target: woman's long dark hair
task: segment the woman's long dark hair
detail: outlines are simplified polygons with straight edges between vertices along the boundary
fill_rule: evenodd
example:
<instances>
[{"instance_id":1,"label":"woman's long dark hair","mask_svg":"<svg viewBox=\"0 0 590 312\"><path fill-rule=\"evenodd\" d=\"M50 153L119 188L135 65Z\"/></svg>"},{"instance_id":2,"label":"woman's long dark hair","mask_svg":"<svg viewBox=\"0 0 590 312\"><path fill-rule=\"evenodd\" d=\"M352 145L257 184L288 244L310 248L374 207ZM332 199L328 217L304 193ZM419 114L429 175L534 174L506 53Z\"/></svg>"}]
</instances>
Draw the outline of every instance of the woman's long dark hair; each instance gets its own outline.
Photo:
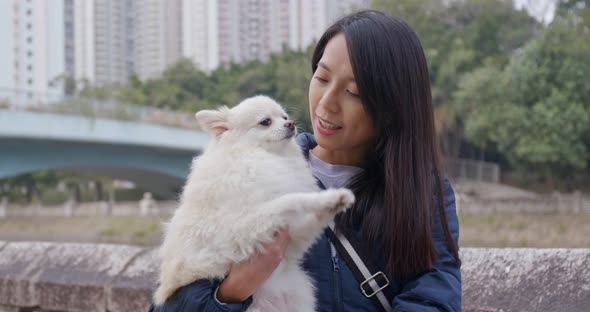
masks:
<instances>
[{"instance_id":1,"label":"woman's long dark hair","mask_svg":"<svg viewBox=\"0 0 590 312\"><path fill-rule=\"evenodd\" d=\"M416 34L404 21L378 11L367 10L344 17L328 28L318 42L312 57L312 68L314 73L328 43L336 34L343 33L346 39L351 63L362 103L379 132L374 155L365 171L354 179L349 186L358 198L355 207L336 219L338 229L360 228L371 249L382 248L386 263L386 270L403 278L431 269L436 256L432 233L435 217L438 213L450 253L459 261L458 248L450 233L444 206L441 158L436 137L428 69L423 49Z\"/></svg>"}]
</instances>

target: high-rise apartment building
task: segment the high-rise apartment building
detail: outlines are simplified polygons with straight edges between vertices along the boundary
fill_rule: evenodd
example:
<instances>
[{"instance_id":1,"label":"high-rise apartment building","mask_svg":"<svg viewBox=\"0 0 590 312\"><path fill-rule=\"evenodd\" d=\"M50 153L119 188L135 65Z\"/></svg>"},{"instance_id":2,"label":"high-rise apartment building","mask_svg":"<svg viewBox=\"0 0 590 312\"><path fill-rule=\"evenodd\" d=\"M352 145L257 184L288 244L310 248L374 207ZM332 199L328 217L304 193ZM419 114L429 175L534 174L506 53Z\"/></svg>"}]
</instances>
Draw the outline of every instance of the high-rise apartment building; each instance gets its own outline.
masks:
<instances>
[{"instance_id":1,"label":"high-rise apartment building","mask_svg":"<svg viewBox=\"0 0 590 312\"><path fill-rule=\"evenodd\" d=\"M182 0L135 0L134 8L135 24L134 28L135 30L134 38L135 48L135 73L143 80L159 76L169 65L177 61L181 56L181 38L182 14L181 15L182 4Z\"/></svg>"},{"instance_id":2,"label":"high-rise apartment building","mask_svg":"<svg viewBox=\"0 0 590 312\"><path fill-rule=\"evenodd\" d=\"M320 1L312 0L289 0L289 27L290 31L289 40L289 48L296 50L301 50L306 48L311 44L319 39L323 32L328 26L339 18L350 13L356 9L368 8L369 4L369 0L324 0Z\"/></svg>"},{"instance_id":3,"label":"high-rise apartment building","mask_svg":"<svg viewBox=\"0 0 590 312\"><path fill-rule=\"evenodd\" d=\"M78 88L87 83L95 83L95 61L94 0L86 0L82 1L76 0L64 0L64 21L65 59L66 75L73 80Z\"/></svg>"},{"instance_id":4,"label":"high-rise apartment building","mask_svg":"<svg viewBox=\"0 0 590 312\"><path fill-rule=\"evenodd\" d=\"M218 8L219 0L182 0L182 56L191 60L201 70L209 72L214 69L219 65L219 49L220 45L218 33L219 33Z\"/></svg>"},{"instance_id":5,"label":"high-rise apartment building","mask_svg":"<svg viewBox=\"0 0 590 312\"><path fill-rule=\"evenodd\" d=\"M220 0L219 21L220 63L240 63L252 60L266 61L271 53L281 51L288 38L288 18L283 19L288 9L288 0L250 0L242 1Z\"/></svg>"},{"instance_id":6,"label":"high-rise apartment building","mask_svg":"<svg viewBox=\"0 0 590 312\"><path fill-rule=\"evenodd\" d=\"M164 42L165 48L164 52L166 56L165 61L167 65L175 62L182 57L182 0L167 0L166 2L164 19L166 27L164 33Z\"/></svg>"},{"instance_id":7,"label":"high-rise apartment building","mask_svg":"<svg viewBox=\"0 0 590 312\"><path fill-rule=\"evenodd\" d=\"M327 10L326 12L328 25L335 21L339 18L343 16L352 12L353 11L369 7L369 0L325 0L327 3Z\"/></svg>"},{"instance_id":8,"label":"high-rise apartment building","mask_svg":"<svg viewBox=\"0 0 590 312\"><path fill-rule=\"evenodd\" d=\"M328 0L321 1L307 0L290 0L289 15L290 25L289 48L296 50L301 50L305 48L320 37L323 31L328 25L328 14L327 10L328 4Z\"/></svg>"},{"instance_id":9,"label":"high-rise apartment building","mask_svg":"<svg viewBox=\"0 0 590 312\"><path fill-rule=\"evenodd\" d=\"M3 43L3 47L0 51L0 99L4 98L23 105L45 102L52 98L59 98L63 94L62 83L62 76L65 71L64 46L64 7L62 1L54 1L51 6L44 0L5 0L0 2L0 39Z\"/></svg>"},{"instance_id":10,"label":"high-rise apartment building","mask_svg":"<svg viewBox=\"0 0 590 312\"><path fill-rule=\"evenodd\" d=\"M116 83L126 83L130 73L135 72L135 22L134 7L135 1L131 0L95 0L94 5L94 36L95 58L95 84Z\"/></svg>"},{"instance_id":11,"label":"high-rise apartment building","mask_svg":"<svg viewBox=\"0 0 590 312\"><path fill-rule=\"evenodd\" d=\"M200 68L209 71L215 68L220 64L240 63L252 60L266 61L272 53L277 53L286 48L301 50L306 48L318 39L328 24L340 16L350 12L355 6L362 7L368 7L368 0L347 0L343 1L325 0L183 0L183 55L193 60Z\"/></svg>"},{"instance_id":12,"label":"high-rise apartment building","mask_svg":"<svg viewBox=\"0 0 590 312\"><path fill-rule=\"evenodd\" d=\"M289 29L289 0L278 0L276 1L271 1L269 11L272 16L271 17L269 25L269 35L270 51L274 53L282 51L288 47L288 39L290 34Z\"/></svg>"},{"instance_id":13,"label":"high-rise apartment building","mask_svg":"<svg viewBox=\"0 0 590 312\"><path fill-rule=\"evenodd\" d=\"M45 101L49 94L63 95L65 80L74 81L78 88L87 83L98 85L110 83L126 83L130 75L136 74L143 80L159 76L168 66L183 57L189 58L202 70L210 72L222 64L241 63L253 60L267 61L272 53L277 53L286 48L295 49L304 49L317 40L325 28L338 17L349 12L352 7L367 7L369 0L144 0L2 0L0 4L0 38L7 48L0 50L0 89L0 95L9 92L26 94L27 99Z\"/></svg>"}]
</instances>

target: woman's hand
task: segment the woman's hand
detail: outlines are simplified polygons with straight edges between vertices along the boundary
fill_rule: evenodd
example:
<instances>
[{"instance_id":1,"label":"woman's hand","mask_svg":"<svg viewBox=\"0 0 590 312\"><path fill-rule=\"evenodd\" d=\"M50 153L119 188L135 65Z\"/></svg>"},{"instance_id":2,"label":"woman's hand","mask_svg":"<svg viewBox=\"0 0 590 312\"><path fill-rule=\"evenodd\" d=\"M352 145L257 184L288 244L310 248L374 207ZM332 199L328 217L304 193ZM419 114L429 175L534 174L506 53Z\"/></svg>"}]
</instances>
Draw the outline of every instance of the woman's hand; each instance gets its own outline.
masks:
<instances>
[{"instance_id":1,"label":"woman's hand","mask_svg":"<svg viewBox=\"0 0 590 312\"><path fill-rule=\"evenodd\" d=\"M283 257L288 243L290 239L288 228L284 227L275 233L273 242L264 245L266 253L258 253L251 258L236 264L232 265L229 273L219 287L217 294L217 298L220 302L229 303L237 303L242 302L252 295L259 286L269 277L279 264Z\"/></svg>"}]
</instances>

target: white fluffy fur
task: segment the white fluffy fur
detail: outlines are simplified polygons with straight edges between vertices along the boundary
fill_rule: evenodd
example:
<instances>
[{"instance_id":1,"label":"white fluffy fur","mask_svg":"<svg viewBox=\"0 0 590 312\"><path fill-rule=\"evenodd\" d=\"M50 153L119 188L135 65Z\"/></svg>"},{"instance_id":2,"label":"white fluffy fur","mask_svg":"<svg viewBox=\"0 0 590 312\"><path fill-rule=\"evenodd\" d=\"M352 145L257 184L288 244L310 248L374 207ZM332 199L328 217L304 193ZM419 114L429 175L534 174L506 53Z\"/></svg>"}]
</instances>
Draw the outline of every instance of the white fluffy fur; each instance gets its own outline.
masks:
<instances>
[{"instance_id":1,"label":"white fluffy fur","mask_svg":"<svg viewBox=\"0 0 590 312\"><path fill-rule=\"evenodd\" d=\"M355 201L352 192L346 189L320 191L300 150L293 138L295 131L288 126L287 116L281 106L268 97L258 96L243 101L233 109L207 110L196 113L197 120L202 128L212 134L213 138L203 154L193 160L192 168L178 208L167 227L164 241L160 249L161 264L159 286L154 295L154 303L161 304L180 287L199 279L224 278L233 263L242 261L263 250L262 244L272 242L274 232L283 226L288 225L291 239L282 262L267 281L260 286L254 295L254 301L249 311L315 311L314 287L310 279L299 266L300 259L336 214L347 209ZM272 125L265 126L258 124L266 118L271 118Z\"/></svg>"}]
</instances>

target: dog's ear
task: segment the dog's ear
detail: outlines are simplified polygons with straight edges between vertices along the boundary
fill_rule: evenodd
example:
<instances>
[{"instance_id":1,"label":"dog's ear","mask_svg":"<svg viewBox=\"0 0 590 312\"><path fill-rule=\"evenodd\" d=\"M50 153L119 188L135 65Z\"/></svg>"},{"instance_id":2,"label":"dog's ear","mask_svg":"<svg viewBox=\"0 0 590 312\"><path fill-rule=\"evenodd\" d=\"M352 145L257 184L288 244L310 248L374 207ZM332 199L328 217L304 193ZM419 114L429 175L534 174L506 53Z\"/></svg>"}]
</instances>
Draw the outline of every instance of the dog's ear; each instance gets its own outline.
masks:
<instances>
[{"instance_id":1,"label":"dog's ear","mask_svg":"<svg viewBox=\"0 0 590 312\"><path fill-rule=\"evenodd\" d=\"M225 105L218 110L202 110L196 113L195 115L198 124L201 129L206 131L210 133L216 137L218 137L223 133L228 130L228 118L229 110Z\"/></svg>"}]
</instances>

